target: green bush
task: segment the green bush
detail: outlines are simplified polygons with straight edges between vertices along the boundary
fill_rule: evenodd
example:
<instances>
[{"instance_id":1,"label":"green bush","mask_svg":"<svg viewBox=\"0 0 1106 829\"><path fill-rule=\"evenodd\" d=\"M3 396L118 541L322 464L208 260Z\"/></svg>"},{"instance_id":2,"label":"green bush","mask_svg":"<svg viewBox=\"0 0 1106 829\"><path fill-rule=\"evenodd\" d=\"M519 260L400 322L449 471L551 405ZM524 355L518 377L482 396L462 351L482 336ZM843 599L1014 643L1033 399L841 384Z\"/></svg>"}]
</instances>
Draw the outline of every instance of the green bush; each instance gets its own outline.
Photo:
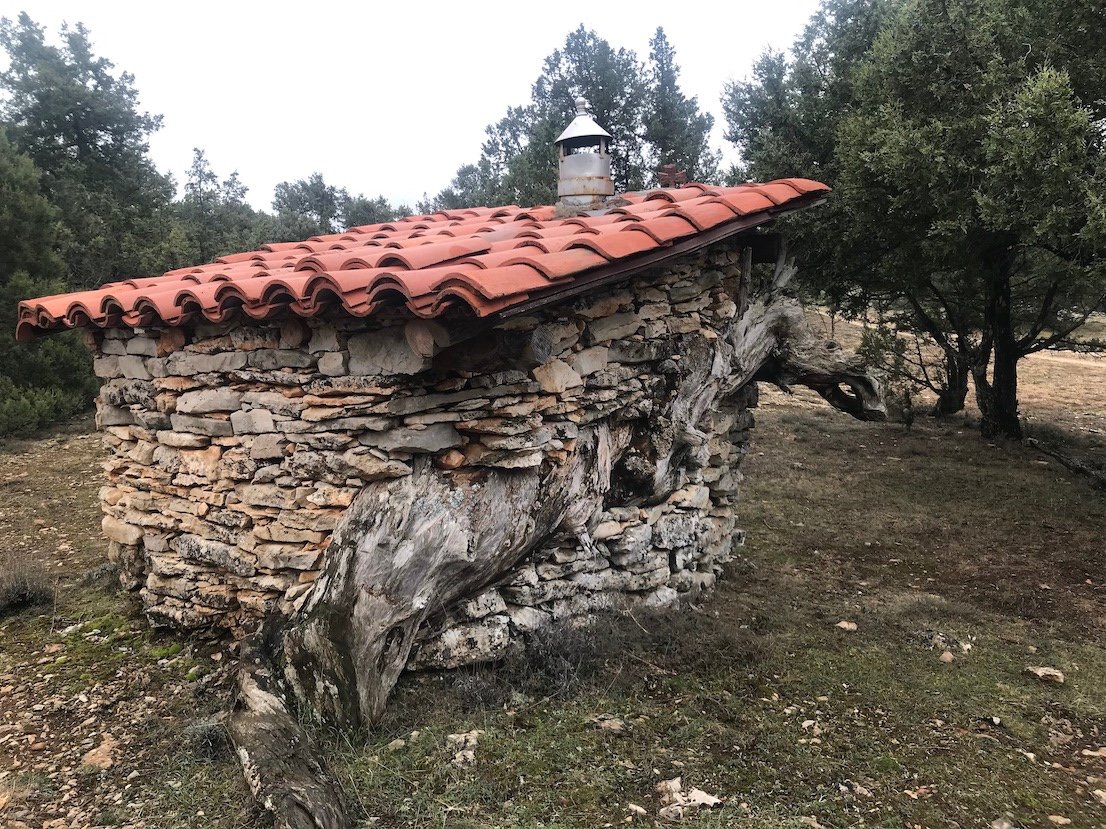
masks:
<instances>
[{"instance_id":1,"label":"green bush","mask_svg":"<svg viewBox=\"0 0 1106 829\"><path fill-rule=\"evenodd\" d=\"M15 310L20 300L64 290L62 286L52 280L36 280L17 272L6 284L0 284L0 410L0 437L34 432L50 424L67 419L91 406L98 389L98 383L91 370L91 357L75 331L55 335L30 343L19 343L14 340Z\"/></svg>"}]
</instances>

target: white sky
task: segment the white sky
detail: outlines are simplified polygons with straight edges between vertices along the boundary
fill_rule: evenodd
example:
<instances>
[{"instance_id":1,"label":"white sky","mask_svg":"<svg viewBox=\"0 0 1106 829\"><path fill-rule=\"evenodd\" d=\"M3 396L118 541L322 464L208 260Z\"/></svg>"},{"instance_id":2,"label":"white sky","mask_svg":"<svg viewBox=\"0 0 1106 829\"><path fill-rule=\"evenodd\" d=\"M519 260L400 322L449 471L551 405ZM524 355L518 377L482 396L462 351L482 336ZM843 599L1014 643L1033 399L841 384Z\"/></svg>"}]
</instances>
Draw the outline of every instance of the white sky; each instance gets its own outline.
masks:
<instances>
[{"instance_id":1,"label":"white sky","mask_svg":"<svg viewBox=\"0 0 1106 829\"><path fill-rule=\"evenodd\" d=\"M477 159L485 125L501 118L507 106L525 103L543 61L581 22L617 47L632 48L644 62L651 33L661 24L676 50L684 90L716 117L715 146L722 147L720 97L725 80L744 77L765 47L788 48L817 5L817 0L730 0L722 2L470 2L297 2L113 2L101 0L0 0L0 15L13 18L24 9L53 36L63 21L85 23L98 53L134 75L143 109L164 115L164 127L151 138L151 154L158 167L182 182L194 147L203 148L220 177L237 169L254 206L269 209L274 184L321 172L329 184L412 204L425 192L433 194L446 185L459 165Z\"/></svg>"}]
</instances>

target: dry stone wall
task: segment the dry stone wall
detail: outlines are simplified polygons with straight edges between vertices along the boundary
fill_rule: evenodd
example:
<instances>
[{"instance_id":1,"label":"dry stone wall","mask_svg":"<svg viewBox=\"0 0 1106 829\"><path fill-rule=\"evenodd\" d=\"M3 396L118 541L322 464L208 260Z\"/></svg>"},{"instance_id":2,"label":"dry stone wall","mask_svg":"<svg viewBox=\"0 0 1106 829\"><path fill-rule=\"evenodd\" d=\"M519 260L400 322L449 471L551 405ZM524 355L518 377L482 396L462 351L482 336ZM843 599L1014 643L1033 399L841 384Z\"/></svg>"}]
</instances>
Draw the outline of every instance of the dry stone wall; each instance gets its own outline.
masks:
<instances>
[{"instance_id":1,"label":"dry stone wall","mask_svg":"<svg viewBox=\"0 0 1106 829\"><path fill-rule=\"evenodd\" d=\"M154 623L248 631L267 613L289 614L301 605L322 570L331 533L364 483L405 476L415 455L430 454L440 468L464 475L561 463L571 453L579 427L605 418L646 420L661 404L691 342L721 336L737 314L740 251L715 247L610 289L533 313L425 358L411 347L401 319L287 320L275 325L240 321L163 330L116 328L95 336L95 371L104 381L97 410L107 450L103 530L126 587L139 590ZM678 487L660 504L636 498L632 481L654 471L635 468L632 452L601 513L587 518L587 528L550 542L482 594L436 613L424 627L413 667L448 667L500 657L540 626L610 608L666 604L710 588L742 537L734 516L739 464L752 423L753 384L708 418L679 473Z\"/></svg>"}]
</instances>

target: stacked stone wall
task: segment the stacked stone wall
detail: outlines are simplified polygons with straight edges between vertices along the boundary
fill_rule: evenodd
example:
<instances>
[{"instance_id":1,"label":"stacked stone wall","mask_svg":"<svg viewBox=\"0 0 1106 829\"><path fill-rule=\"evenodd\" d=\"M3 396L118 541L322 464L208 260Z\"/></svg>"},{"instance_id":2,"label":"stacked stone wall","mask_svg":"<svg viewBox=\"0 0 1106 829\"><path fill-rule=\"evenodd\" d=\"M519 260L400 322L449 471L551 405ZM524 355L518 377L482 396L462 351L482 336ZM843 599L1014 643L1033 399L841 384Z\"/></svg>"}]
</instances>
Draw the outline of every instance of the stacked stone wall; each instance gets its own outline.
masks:
<instances>
[{"instance_id":1,"label":"stacked stone wall","mask_svg":"<svg viewBox=\"0 0 1106 829\"><path fill-rule=\"evenodd\" d=\"M208 324L162 330L114 328L95 336L95 371L104 380L97 411L107 450L103 529L125 585L140 590L151 620L191 628L252 629L266 613L290 614L301 605L325 566L329 537L365 483L408 475L415 456L429 454L441 469L465 475L562 463L572 450L579 426L606 418L647 423L671 392L680 361L699 343L725 335L737 312L740 251L716 247L608 289L519 317L425 359L410 345L400 317ZM673 492L659 504L640 496L632 483L653 473L628 461L602 510L573 533L555 538L478 596L436 613L424 627L413 666L448 667L501 656L540 626L610 608L665 604L710 588L743 535L734 525L739 466L752 422L755 385L704 417Z\"/></svg>"}]
</instances>

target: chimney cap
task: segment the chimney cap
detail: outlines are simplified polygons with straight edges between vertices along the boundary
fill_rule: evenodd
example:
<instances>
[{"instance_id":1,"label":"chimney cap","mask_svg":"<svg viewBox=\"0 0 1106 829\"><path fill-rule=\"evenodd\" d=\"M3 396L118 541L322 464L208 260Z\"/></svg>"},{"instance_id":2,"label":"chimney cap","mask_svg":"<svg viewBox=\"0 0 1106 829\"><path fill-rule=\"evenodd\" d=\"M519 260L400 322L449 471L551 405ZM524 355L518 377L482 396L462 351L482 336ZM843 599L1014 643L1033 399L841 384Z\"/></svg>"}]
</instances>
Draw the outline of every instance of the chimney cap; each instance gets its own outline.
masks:
<instances>
[{"instance_id":1,"label":"chimney cap","mask_svg":"<svg viewBox=\"0 0 1106 829\"><path fill-rule=\"evenodd\" d=\"M613 137L595 121L588 112L589 108L587 100L579 96L576 100L576 109L577 113L575 118L556 140L557 145L572 140L590 138L598 139L603 138L609 139Z\"/></svg>"}]
</instances>

